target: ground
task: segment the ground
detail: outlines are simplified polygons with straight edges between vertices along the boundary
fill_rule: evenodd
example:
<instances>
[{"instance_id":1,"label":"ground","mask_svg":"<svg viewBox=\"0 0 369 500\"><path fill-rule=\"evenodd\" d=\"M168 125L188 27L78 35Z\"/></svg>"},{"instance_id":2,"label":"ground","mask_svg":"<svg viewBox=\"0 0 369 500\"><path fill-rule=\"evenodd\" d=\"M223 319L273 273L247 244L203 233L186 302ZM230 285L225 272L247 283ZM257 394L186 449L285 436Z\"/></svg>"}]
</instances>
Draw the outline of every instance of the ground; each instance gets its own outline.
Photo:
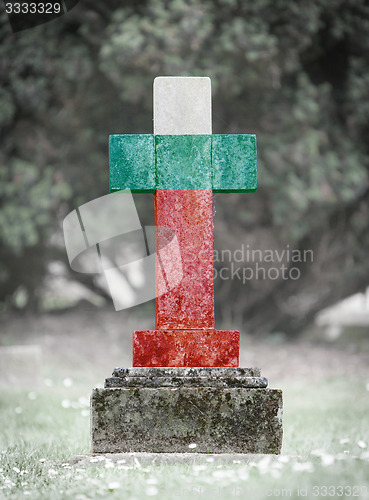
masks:
<instances>
[{"instance_id":1,"label":"ground","mask_svg":"<svg viewBox=\"0 0 369 500\"><path fill-rule=\"evenodd\" d=\"M43 371L45 375L81 377L82 381L93 380L97 383L102 383L115 367L128 367L132 365L132 332L136 329L141 330L154 328L153 320L143 318L139 319L127 311L115 312L112 306L96 308L84 302L81 306L61 313L51 313L38 316L4 315L1 322L0 345L27 344L41 345L43 357ZM286 341L282 336L277 334L262 338L245 335L241 330L240 366L251 367L261 367L263 376L269 378L269 385L274 387L279 383L296 379L315 382L328 377L369 377L369 328L364 338L350 342L350 338L343 339L339 342L327 341L314 335L304 335L295 340Z\"/></svg>"},{"instance_id":2,"label":"ground","mask_svg":"<svg viewBox=\"0 0 369 500\"><path fill-rule=\"evenodd\" d=\"M165 464L135 458L115 460L111 457L89 458L89 396L94 385L103 383L115 366L131 366L131 334L134 329L153 328L153 323L127 312L117 313L110 308L94 309L85 305L61 314L52 313L38 317L3 315L0 341L2 345L21 344L40 345L42 350L41 383L37 386L29 380L29 387L19 388L7 385L2 373L3 386L0 390L0 498L64 499L86 500L90 498L135 499L155 497L162 499L187 498L264 498L286 496L291 498L328 496L369 499L368 467L369 457L369 433L367 417L369 413L369 349L366 337L359 343L347 339L339 344L323 342L315 335L304 336L293 342L285 342L282 335L261 339L242 335L240 366L259 366L273 388L281 388L284 393L284 437L282 454L279 458L257 457L246 462L235 456L224 462L220 457L193 455L193 462ZM73 456L88 455L83 462L70 461ZM196 446L188 451L196 452Z\"/></svg>"}]
</instances>

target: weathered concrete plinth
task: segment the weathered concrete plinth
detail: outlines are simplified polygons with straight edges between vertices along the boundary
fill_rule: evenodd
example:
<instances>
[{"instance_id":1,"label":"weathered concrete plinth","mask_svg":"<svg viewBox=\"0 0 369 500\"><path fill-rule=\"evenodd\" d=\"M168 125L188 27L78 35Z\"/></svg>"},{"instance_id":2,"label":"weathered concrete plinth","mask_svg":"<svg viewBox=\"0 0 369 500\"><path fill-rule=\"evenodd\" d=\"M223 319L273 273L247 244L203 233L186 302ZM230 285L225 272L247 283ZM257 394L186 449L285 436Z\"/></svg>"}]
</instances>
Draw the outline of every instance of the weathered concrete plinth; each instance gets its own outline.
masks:
<instances>
[{"instance_id":1,"label":"weathered concrete plinth","mask_svg":"<svg viewBox=\"0 0 369 500\"><path fill-rule=\"evenodd\" d=\"M91 397L91 432L93 453L151 452L158 453L187 453L191 451L199 453L259 453L276 454L280 453L282 442L282 390L267 389L267 380L260 376L260 370L249 368L137 368L115 369L111 378L106 379L105 388L94 390ZM197 447L189 447L195 443Z\"/></svg>"}]
</instances>

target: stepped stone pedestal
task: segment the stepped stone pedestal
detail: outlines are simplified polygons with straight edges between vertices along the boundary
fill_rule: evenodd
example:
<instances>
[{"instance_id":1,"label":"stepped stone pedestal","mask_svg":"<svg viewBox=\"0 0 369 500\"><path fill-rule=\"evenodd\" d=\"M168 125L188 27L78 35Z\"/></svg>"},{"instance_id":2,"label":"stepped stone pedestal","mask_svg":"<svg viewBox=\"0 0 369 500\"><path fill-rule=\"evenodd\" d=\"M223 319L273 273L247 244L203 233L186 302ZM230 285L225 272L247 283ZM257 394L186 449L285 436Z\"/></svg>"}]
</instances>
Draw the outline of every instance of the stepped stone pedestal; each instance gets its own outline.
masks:
<instances>
[{"instance_id":1,"label":"stepped stone pedestal","mask_svg":"<svg viewBox=\"0 0 369 500\"><path fill-rule=\"evenodd\" d=\"M260 370L255 368L232 368L183 367L177 368L137 367L115 369L111 378L106 379L104 388L94 389L91 398L92 417L91 422L92 449L94 453L140 452L181 453L195 452L200 453L280 453L282 442L282 391L267 388L267 379L260 376Z\"/></svg>"}]
</instances>

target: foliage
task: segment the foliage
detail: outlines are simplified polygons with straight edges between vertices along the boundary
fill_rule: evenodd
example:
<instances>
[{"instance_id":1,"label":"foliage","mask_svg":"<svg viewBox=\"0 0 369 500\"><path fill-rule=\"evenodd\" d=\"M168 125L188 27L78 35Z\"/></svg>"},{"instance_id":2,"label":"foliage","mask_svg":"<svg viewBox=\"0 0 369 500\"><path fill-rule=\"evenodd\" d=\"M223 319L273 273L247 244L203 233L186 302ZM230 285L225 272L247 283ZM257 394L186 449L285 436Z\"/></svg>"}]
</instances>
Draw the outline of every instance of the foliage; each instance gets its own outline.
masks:
<instances>
[{"instance_id":1,"label":"foliage","mask_svg":"<svg viewBox=\"0 0 369 500\"><path fill-rule=\"evenodd\" d=\"M250 282L246 290L239 281L217 283L219 320L225 320L226 312L250 330L283 330L293 332L305 325L319 308L360 289L368 283L369 271L365 256L369 246L368 232L369 154L367 138L369 131L369 8L364 0L315 0L299 3L286 0L249 2L234 0L164 0L116 2L111 0L100 6L88 0L62 18L34 29L12 35L3 14L0 34L1 86L0 98L2 209L0 218L3 270L0 274L1 301L11 296L20 280L5 271L13 259L19 275L26 275L26 254L38 244L42 247L39 276L27 285L31 293L35 293L46 270L45 261L56 257L50 236L68 209L107 192L107 138L110 133L151 132L152 80L157 75L209 75L212 79L214 106L214 133L257 132L259 148L259 192L253 196L230 195L216 197L215 243L220 247L238 248L240 241L260 248L273 247L312 248L315 253L314 266L302 268L304 279L293 283L280 280L262 283ZM17 188L15 171L27 169L34 182L31 194ZM292 311L287 303L295 295L300 305ZM16 222L16 227L9 227L10 221Z\"/></svg>"},{"instance_id":2,"label":"foliage","mask_svg":"<svg viewBox=\"0 0 369 500\"><path fill-rule=\"evenodd\" d=\"M0 195L4 203L4 207L0 214L0 232L2 241L16 254L21 253L22 249L35 245L52 234L47 234L53 226L58 207L62 201L70 197L71 190L69 185L57 177L52 168L48 167L42 171L34 165L15 158L10 164L8 172L0 171ZM6 172L12 176L12 180L6 179ZM46 235L39 235L40 230L46 231ZM14 198L19 200L17 204L13 203Z\"/></svg>"}]
</instances>

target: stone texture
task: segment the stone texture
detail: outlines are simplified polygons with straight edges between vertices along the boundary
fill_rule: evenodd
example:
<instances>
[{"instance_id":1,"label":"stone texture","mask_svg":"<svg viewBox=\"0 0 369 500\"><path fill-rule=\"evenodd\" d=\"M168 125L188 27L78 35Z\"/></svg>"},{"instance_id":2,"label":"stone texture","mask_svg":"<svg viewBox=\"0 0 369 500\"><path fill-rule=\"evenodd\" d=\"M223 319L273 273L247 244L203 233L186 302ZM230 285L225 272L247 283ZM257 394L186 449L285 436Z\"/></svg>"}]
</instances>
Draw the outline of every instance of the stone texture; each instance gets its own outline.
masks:
<instances>
[{"instance_id":1,"label":"stone texture","mask_svg":"<svg viewBox=\"0 0 369 500\"><path fill-rule=\"evenodd\" d=\"M152 388L161 387L192 387L235 387L258 388L266 388L268 384L266 377L168 377L135 377L128 376L124 377L110 377L105 380L105 388L122 387L143 387Z\"/></svg>"},{"instance_id":2,"label":"stone texture","mask_svg":"<svg viewBox=\"0 0 369 500\"><path fill-rule=\"evenodd\" d=\"M233 368L225 367L177 367L172 368L162 367L134 367L132 368L115 368L111 377L105 380L105 387L181 387L185 386L190 387L238 387L261 388L267 387L268 382L266 378L260 376L260 369L256 368L241 368L237 367Z\"/></svg>"},{"instance_id":3,"label":"stone texture","mask_svg":"<svg viewBox=\"0 0 369 500\"><path fill-rule=\"evenodd\" d=\"M110 135L109 140L109 157L110 179L110 192L125 189L129 189L133 192L143 193L144 192L155 192L156 186L155 152L154 141L154 136L150 134L136 134L134 135Z\"/></svg>"},{"instance_id":4,"label":"stone texture","mask_svg":"<svg viewBox=\"0 0 369 500\"><path fill-rule=\"evenodd\" d=\"M254 192L257 188L256 138L255 135L228 134L226 135L212 135L212 152L213 188L214 192Z\"/></svg>"},{"instance_id":5,"label":"stone texture","mask_svg":"<svg viewBox=\"0 0 369 500\"><path fill-rule=\"evenodd\" d=\"M239 363L239 331L226 331L210 329L202 330L146 330L133 332L133 367L237 367Z\"/></svg>"},{"instance_id":6,"label":"stone texture","mask_svg":"<svg viewBox=\"0 0 369 500\"><path fill-rule=\"evenodd\" d=\"M154 134L161 135L204 134L212 134L211 113L211 80L207 77L157 77L154 81L153 95L154 105Z\"/></svg>"},{"instance_id":7,"label":"stone texture","mask_svg":"<svg viewBox=\"0 0 369 500\"><path fill-rule=\"evenodd\" d=\"M202 453L280 453L282 441L282 394L280 390L237 388L191 387L170 388L112 388L94 389L91 398L91 423L92 449L93 453L148 452L187 453L192 442L196 444L195 452Z\"/></svg>"},{"instance_id":8,"label":"stone texture","mask_svg":"<svg viewBox=\"0 0 369 500\"><path fill-rule=\"evenodd\" d=\"M149 192L154 193L156 189L199 189L212 189L216 192L253 192L257 189L256 164L256 136L251 134L210 135L202 134L172 135L130 134L126 135L109 135L110 192L127 189L133 192Z\"/></svg>"},{"instance_id":9,"label":"stone texture","mask_svg":"<svg viewBox=\"0 0 369 500\"><path fill-rule=\"evenodd\" d=\"M113 370L112 377L124 377L128 376L135 377L187 377L202 377L206 376L211 377L261 377L261 372L260 368L232 367L136 367L122 368L118 367Z\"/></svg>"},{"instance_id":10,"label":"stone texture","mask_svg":"<svg viewBox=\"0 0 369 500\"><path fill-rule=\"evenodd\" d=\"M172 290L160 296L160 291L164 288L163 277L161 273L156 276L157 295L156 304L156 330L214 328L214 299L213 276L213 218L212 190L195 191L188 191L173 190L175 191L157 191L155 195L155 226L168 227L175 230L181 254L181 260L183 276L180 284ZM157 236L156 247L161 248L167 245L164 233L159 232ZM163 262L163 267L167 268L169 262Z\"/></svg>"},{"instance_id":11,"label":"stone texture","mask_svg":"<svg viewBox=\"0 0 369 500\"><path fill-rule=\"evenodd\" d=\"M156 188L162 190L191 190L212 189L211 142L211 135L155 135L156 161Z\"/></svg>"}]
</instances>

